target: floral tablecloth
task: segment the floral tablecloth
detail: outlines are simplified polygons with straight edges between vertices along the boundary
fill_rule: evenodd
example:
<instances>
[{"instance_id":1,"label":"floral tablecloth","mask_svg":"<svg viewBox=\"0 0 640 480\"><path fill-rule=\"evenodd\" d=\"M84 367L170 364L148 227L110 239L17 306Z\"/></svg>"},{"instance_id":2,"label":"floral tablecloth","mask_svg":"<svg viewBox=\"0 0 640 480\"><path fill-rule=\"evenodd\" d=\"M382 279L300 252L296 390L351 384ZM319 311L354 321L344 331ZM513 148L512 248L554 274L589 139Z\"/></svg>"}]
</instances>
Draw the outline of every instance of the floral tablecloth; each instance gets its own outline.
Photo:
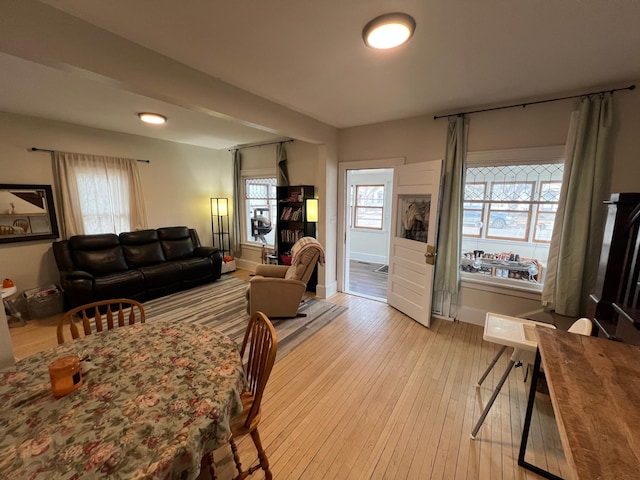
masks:
<instances>
[{"instance_id":1,"label":"floral tablecloth","mask_svg":"<svg viewBox=\"0 0 640 480\"><path fill-rule=\"evenodd\" d=\"M240 397L244 384L242 365L236 344L223 334L213 329L186 323L154 322L123 327L70 342L38 355L24 359L12 367L0 370L0 479L73 479L88 478L133 479L192 479L198 476L201 458L204 453L224 444L230 436L229 418L242 409ZM56 358L71 354L90 359L83 362L83 386L59 400L52 396L47 364Z\"/></svg>"}]
</instances>

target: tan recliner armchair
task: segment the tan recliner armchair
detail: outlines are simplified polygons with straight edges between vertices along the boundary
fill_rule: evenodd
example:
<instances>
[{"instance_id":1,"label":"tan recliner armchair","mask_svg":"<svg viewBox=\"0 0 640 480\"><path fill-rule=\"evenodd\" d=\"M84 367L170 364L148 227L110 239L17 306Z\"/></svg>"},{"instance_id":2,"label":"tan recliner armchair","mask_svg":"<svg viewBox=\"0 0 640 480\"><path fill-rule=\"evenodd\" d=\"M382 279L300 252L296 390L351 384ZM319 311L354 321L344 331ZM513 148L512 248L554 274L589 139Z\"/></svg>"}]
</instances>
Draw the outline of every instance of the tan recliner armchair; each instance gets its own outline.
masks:
<instances>
[{"instance_id":1,"label":"tan recliner armchair","mask_svg":"<svg viewBox=\"0 0 640 480\"><path fill-rule=\"evenodd\" d=\"M324 264L324 251L321 245L311 237L303 237L292 247L292 266L260 264L256 267L256 274L250 281L247 290L247 312L251 315L257 311L261 311L270 318L287 317L296 317L299 305L306 289L306 285L317 263Z\"/></svg>"}]
</instances>

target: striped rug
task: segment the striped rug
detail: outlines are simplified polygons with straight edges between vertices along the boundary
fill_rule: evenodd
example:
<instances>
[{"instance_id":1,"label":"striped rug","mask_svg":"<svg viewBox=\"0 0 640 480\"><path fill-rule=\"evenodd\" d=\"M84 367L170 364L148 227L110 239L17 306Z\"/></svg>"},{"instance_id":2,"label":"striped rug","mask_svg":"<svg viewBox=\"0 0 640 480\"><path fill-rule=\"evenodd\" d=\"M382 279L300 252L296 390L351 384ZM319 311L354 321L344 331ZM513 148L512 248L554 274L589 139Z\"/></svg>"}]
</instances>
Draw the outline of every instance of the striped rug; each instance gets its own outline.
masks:
<instances>
[{"instance_id":1,"label":"striped rug","mask_svg":"<svg viewBox=\"0 0 640 480\"><path fill-rule=\"evenodd\" d=\"M144 307L147 322L161 320L186 321L215 328L226 334L241 344L249 317L246 311L246 301L245 294L247 282L241 279L223 275L222 279L206 285L145 302ZM278 338L278 348L277 359L281 359L287 354L337 317L348 308L314 298L305 298L299 310L308 316L289 319L272 319Z\"/></svg>"}]
</instances>

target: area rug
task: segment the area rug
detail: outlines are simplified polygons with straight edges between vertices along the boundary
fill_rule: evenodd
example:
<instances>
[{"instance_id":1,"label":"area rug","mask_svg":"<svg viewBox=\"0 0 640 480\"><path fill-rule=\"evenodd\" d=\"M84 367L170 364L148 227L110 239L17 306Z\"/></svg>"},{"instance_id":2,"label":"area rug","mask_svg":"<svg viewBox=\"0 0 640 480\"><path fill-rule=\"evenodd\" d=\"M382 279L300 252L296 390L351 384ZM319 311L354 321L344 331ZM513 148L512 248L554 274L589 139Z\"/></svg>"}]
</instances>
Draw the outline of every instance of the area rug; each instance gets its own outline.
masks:
<instances>
[{"instance_id":1,"label":"area rug","mask_svg":"<svg viewBox=\"0 0 640 480\"><path fill-rule=\"evenodd\" d=\"M201 325L206 325L218 329L236 341L240 345L242 341L249 317L246 311L246 300L245 295L247 282L241 279L225 275L221 279L212 283L150 301L144 302L146 321L151 322L161 320L186 321ZM278 337L277 361L282 358L340 315L347 307L314 298L305 298L298 312L308 316L289 319L271 319Z\"/></svg>"}]
</instances>

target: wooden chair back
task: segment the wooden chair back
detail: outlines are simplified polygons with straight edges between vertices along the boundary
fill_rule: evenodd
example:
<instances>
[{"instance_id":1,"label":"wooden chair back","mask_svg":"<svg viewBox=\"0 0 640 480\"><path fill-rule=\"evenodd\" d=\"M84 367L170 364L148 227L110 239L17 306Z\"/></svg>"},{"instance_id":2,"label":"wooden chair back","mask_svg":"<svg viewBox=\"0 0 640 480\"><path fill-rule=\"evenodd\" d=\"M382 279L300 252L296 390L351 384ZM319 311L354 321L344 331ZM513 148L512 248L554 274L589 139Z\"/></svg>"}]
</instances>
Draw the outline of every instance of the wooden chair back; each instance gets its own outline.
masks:
<instances>
[{"instance_id":1,"label":"wooden chair back","mask_svg":"<svg viewBox=\"0 0 640 480\"><path fill-rule=\"evenodd\" d=\"M89 335L93 333L133 324L137 322L141 323L145 323L145 315L143 307L139 302L129 299L110 299L83 305L75 308L65 313L58 323L57 332L58 343L61 344L65 342L64 335L64 326L68 324L71 333L72 339L80 338L80 332L78 326L78 320L81 321L84 335Z\"/></svg>"},{"instance_id":2,"label":"wooden chair back","mask_svg":"<svg viewBox=\"0 0 640 480\"><path fill-rule=\"evenodd\" d=\"M265 314L261 312L255 312L250 318L241 348L241 358L248 358L245 367L245 373L248 385L247 390L251 392L253 399L252 405L245 421L245 427L249 428L253 420L259 413L262 396L276 358L278 340L274 327Z\"/></svg>"}]
</instances>

